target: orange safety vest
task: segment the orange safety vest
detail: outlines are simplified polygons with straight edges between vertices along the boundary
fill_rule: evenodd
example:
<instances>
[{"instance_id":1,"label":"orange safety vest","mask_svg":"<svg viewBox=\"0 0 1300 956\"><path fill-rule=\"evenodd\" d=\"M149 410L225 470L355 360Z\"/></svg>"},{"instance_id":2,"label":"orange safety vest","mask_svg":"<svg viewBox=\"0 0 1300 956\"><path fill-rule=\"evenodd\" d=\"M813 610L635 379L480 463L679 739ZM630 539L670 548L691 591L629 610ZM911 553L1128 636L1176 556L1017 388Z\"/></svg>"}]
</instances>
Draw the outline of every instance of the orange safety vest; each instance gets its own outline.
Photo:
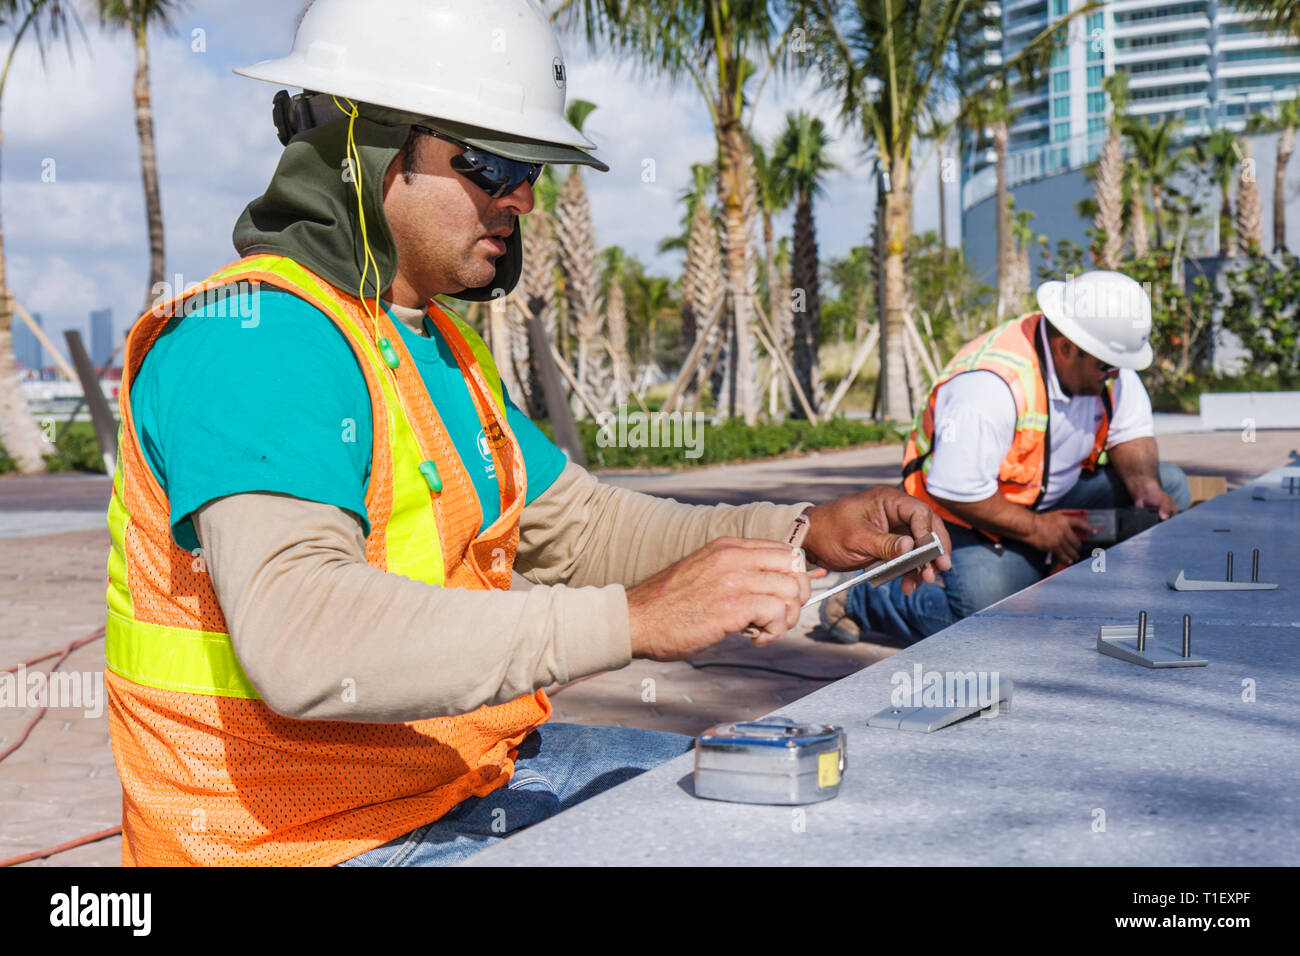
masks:
<instances>
[{"instance_id":1,"label":"orange safety vest","mask_svg":"<svg viewBox=\"0 0 1300 956\"><path fill-rule=\"evenodd\" d=\"M468 324L431 303L428 314L456 356L492 451L501 497L501 516L481 534L482 512L469 476L391 319L380 307L377 327L361 302L286 257L259 255L244 258L141 317L129 335L121 391L120 450L108 516L111 537L105 658L112 744L123 788L123 865L333 865L441 817L469 796L482 796L507 784L520 741L551 716L551 706L543 690L457 716L390 724L288 719L263 703L237 661L221 607L201 559L175 545L170 532L168 499L143 457L131 410L130 384L172 314L184 315L188 298L233 283L264 283L297 295L332 320L350 344L366 380L374 423L366 507L372 528L365 544L368 564L430 584L483 590L509 588L526 485L522 453L506 419L499 378L489 352ZM458 634L430 637L449 642L472 637Z\"/></svg>"},{"instance_id":2,"label":"orange safety vest","mask_svg":"<svg viewBox=\"0 0 1300 956\"><path fill-rule=\"evenodd\" d=\"M904 488L909 494L926 502L944 521L970 528L969 524L952 514L929 494L925 483L931 466L935 434L934 410L938 388L957 375L974 370L988 370L1000 376L1010 389L1015 403L1017 419L1013 442L999 468L998 485L1001 495L1013 503L1036 509L1046 491L1050 450L1050 409L1045 378L1046 358L1038 331L1042 313L1035 312L1007 321L964 346L944 368L915 420L905 448L903 463ZM1105 444L1112 414L1114 382L1112 378L1101 395L1105 411L1097 431L1092 452L1082 467L1091 470L1104 461Z\"/></svg>"}]
</instances>

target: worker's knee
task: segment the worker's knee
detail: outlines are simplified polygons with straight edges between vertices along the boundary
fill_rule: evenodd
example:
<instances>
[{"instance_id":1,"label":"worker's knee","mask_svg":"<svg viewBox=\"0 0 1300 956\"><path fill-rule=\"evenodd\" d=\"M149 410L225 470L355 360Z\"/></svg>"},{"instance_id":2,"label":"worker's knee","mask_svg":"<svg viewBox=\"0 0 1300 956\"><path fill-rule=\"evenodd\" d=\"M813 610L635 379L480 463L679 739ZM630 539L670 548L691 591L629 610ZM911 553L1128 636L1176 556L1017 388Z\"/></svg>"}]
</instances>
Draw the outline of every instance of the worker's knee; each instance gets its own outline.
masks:
<instances>
[{"instance_id":1,"label":"worker's knee","mask_svg":"<svg viewBox=\"0 0 1300 956\"><path fill-rule=\"evenodd\" d=\"M1181 467L1169 462L1161 461L1159 465L1159 478L1162 489L1173 499L1180 512L1186 510L1190 505L1190 489L1187 476Z\"/></svg>"}]
</instances>

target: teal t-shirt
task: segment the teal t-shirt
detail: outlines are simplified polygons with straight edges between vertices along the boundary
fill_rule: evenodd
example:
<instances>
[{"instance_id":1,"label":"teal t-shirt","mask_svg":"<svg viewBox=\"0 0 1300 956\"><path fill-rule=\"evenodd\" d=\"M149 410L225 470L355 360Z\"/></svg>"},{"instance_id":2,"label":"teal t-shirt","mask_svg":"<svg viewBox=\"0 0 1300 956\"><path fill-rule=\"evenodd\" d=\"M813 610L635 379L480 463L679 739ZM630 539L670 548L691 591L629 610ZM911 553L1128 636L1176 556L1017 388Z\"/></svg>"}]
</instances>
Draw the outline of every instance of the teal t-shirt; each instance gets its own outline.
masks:
<instances>
[{"instance_id":1,"label":"teal t-shirt","mask_svg":"<svg viewBox=\"0 0 1300 956\"><path fill-rule=\"evenodd\" d=\"M151 348L130 390L135 426L145 458L169 498L172 538L187 551L199 547L189 514L211 500L242 492L274 492L333 505L357 514L369 535L370 527L364 504L371 466L372 422L368 390L352 349L332 321L307 302L281 290L262 287L251 309L225 309L220 301L210 301L190 315L173 318ZM435 406L475 485L486 529L500 514L499 492L493 465L469 391L449 346L426 315L426 339L394 319ZM506 394L507 420L521 447L527 475L526 501L530 502L549 487L565 466L565 456L518 408Z\"/></svg>"}]
</instances>

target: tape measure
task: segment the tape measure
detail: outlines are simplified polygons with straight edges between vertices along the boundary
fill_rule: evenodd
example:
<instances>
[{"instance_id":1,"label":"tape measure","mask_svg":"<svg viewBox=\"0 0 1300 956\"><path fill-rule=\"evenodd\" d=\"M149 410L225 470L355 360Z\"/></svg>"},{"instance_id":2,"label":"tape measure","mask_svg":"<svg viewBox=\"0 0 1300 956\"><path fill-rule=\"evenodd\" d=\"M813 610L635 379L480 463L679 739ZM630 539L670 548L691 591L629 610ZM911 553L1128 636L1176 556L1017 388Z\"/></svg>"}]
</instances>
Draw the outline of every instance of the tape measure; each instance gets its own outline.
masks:
<instances>
[{"instance_id":1,"label":"tape measure","mask_svg":"<svg viewBox=\"0 0 1300 956\"><path fill-rule=\"evenodd\" d=\"M718 724L696 737L694 783L696 797L733 802L786 805L804 804L831 799L837 795L846 765L847 743L842 727L797 722L785 717L771 717L756 721Z\"/></svg>"}]
</instances>

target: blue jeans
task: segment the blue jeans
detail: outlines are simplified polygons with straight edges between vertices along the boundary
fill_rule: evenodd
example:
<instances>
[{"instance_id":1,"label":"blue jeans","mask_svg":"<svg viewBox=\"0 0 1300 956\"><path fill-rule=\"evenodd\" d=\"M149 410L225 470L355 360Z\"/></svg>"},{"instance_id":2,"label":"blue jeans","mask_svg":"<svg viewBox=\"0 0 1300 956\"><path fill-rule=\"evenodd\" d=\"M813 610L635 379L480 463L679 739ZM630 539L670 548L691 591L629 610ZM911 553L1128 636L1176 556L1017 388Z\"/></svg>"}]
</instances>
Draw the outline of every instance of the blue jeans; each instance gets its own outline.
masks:
<instances>
[{"instance_id":1,"label":"blue jeans","mask_svg":"<svg viewBox=\"0 0 1300 956\"><path fill-rule=\"evenodd\" d=\"M874 589L864 584L850 590L846 604L846 614L862 626L909 643L920 640L1037 582L1052 569L1046 563L1046 554L1019 542L1007 540L997 547L984 535L956 525L950 525L952 569L944 574L944 587L924 583L910 595L903 595L899 579ZM1133 500L1112 465L1082 475L1074 487L1052 506L1052 510L1130 507ZM1185 473L1176 465L1161 461L1158 471L1162 488L1173 498L1180 512L1190 505L1190 491Z\"/></svg>"},{"instance_id":2,"label":"blue jeans","mask_svg":"<svg viewBox=\"0 0 1300 956\"><path fill-rule=\"evenodd\" d=\"M418 828L383 845L337 865L342 866L438 866L454 864L524 828L549 817L692 749L693 738L678 734L628 728L545 723L520 743L514 771L508 785L482 797L469 797L437 821Z\"/></svg>"}]
</instances>

